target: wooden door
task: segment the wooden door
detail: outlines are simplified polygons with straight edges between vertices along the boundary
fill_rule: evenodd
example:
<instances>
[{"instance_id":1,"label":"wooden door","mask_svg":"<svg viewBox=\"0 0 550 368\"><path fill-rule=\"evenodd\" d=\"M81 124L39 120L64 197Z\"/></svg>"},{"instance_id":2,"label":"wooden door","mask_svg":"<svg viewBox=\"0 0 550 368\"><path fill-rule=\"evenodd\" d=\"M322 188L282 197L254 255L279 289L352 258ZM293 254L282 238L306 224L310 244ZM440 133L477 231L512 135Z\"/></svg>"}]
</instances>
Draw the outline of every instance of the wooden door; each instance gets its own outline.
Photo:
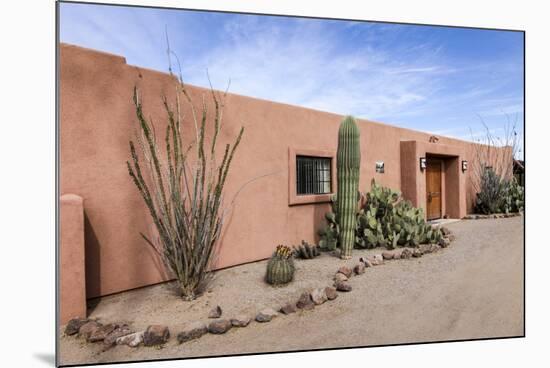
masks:
<instances>
[{"instance_id":1,"label":"wooden door","mask_svg":"<svg viewBox=\"0 0 550 368\"><path fill-rule=\"evenodd\" d=\"M441 170L441 161L437 160L428 160L426 170L426 193L427 203L426 207L427 211L427 219L430 220L437 219L442 217L441 211L442 205L442 190L441 177L442 179Z\"/></svg>"}]
</instances>

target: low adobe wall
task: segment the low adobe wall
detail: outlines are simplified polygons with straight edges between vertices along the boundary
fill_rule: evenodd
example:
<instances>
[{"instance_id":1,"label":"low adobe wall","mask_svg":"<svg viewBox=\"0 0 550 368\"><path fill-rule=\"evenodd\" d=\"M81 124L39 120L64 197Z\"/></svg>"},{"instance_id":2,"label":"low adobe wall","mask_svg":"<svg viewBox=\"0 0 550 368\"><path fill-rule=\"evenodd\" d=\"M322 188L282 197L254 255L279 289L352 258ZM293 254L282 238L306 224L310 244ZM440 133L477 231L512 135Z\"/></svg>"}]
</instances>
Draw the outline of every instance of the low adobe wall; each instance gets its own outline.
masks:
<instances>
[{"instance_id":1,"label":"low adobe wall","mask_svg":"<svg viewBox=\"0 0 550 368\"><path fill-rule=\"evenodd\" d=\"M163 273L160 261L140 236L139 232L150 233L152 228L148 213L138 192L128 175L126 163L129 157L128 142L137 128L132 96L134 86L140 88L145 114L155 122L156 132L164 132L166 116L160 97L166 95L169 101L174 101L174 80L167 74L128 65L123 57L63 44L60 49L60 194L73 193L84 198L84 226L86 273L86 296L90 298L161 282L169 277ZM317 231L323 224L324 213L330 208L328 203L289 205L289 153L293 150L336 151L338 129L342 116L324 112L232 94L228 94L220 147L233 140L241 126L246 127L243 139L234 159L226 188L226 203L250 179L269 174L245 186L235 201L225 225L217 267L226 267L269 257L277 243L295 244L302 240L317 241ZM398 189L402 188L401 141L429 142L429 134L359 119L362 160L360 178L360 190L368 190L372 177L383 185ZM471 160L471 143L440 136L438 144L461 148L467 160ZM473 195L467 172L463 176L464 206L471 206ZM207 90L190 86L191 94L197 102ZM375 161L385 161L385 174L375 174ZM188 118L183 128L190 138L194 133Z\"/></svg>"}]
</instances>

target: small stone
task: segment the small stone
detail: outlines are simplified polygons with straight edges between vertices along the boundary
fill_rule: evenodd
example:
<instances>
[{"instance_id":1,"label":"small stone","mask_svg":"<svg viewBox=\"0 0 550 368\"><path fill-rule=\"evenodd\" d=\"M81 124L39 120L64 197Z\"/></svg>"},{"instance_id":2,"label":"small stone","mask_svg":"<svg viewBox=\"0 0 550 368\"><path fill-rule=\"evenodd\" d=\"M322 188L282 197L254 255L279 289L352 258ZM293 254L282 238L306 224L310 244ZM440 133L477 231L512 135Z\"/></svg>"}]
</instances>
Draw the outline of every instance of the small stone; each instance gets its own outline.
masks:
<instances>
[{"instance_id":1,"label":"small stone","mask_svg":"<svg viewBox=\"0 0 550 368\"><path fill-rule=\"evenodd\" d=\"M314 289L310 294L312 300L314 304L319 305L325 303L328 299L324 288L317 288L319 289Z\"/></svg>"},{"instance_id":2,"label":"small stone","mask_svg":"<svg viewBox=\"0 0 550 368\"><path fill-rule=\"evenodd\" d=\"M347 278L350 278L352 275L352 269L346 266L343 266L339 268L337 272L344 274Z\"/></svg>"},{"instance_id":3,"label":"small stone","mask_svg":"<svg viewBox=\"0 0 550 368\"><path fill-rule=\"evenodd\" d=\"M411 250L407 248L405 249L401 252L401 258L403 259L407 259L411 258L412 254Z\"/></svg>"},{"instance_id":4,"label":"small stone","mask_svg":"<svg viewBox=\"0 0 550 368\"><path fill-rule=\"evenodd\" d=\"M65 330L65 334L70 336L75 334L78 333L80 328L89 321L88 319L80 318L74 318L69 321L66 326Z\"/></svg>"},{"instance_id":5,"label":"small stone","mask_svg":"<svg viewBox=\"0 0 550 368\"><path fill-rule=\"evenodd\" d=\"M385 260L389 260L393 259L393 253L388 251L384 251L382 254L382 258Z\"/></svg>"},{"instance_id":6,"label":"small stone","mask_svg":"<svg viewBox=\"0 0 550 368\"><path fill-rule=\"evenodd\" d=\"M396 260L401 259L401 252L399 251L394 251L393 255L393 259Z\"/></svg>"},{"instance_id":7,"label":"small stone","mask_svg":"<svg viewBox=\"0 0 550 368\"><path fill-rule=\"evenodd\" d=\"M116 344L119 345L127 345L131 347L136 347L142 343L143 341L145 331L139 331L141 332L136 332L116 339Z\"/></svg>"},{"instance_id":8,"label":"small stone","mask_svg":"<svg viewBox=\"0 0 550 368\"><path fill-rule=\"evenodd\" d=\"M412 255L413 257L418 258L422 256L423 254L421 250L417 248L413 250Z\"/></svg>"},{"instance_id":9,"label":"small stone","mask_svg":"<svg viewBox=\"0 0 550 368\"><path fill-rule=\"evenodd\" d=\"M371 263L374 265L380 265L384 264L384 260L382 255L380 254L376 254L372 256Z\"/></svg>"},{"instance_id":10,"label":"small stone","mask_svg":"<svg viewBox=\"0 0 550 368\"><path fill-rule=\"evenodd\" d=\"M338 272L337 272L334 277L334 280L337 281L347 281L348 279L348 277L342 273Z\"/></svg>"},{"instance_id":11,"label":"small stone","mask_svg":"<svg viewBox=\"0 0 550 368\"><path fill-rule=\"evenodd\" d=\"M438 243L442 248L445 248L450 245L450 240L447 238L441 238Z\"/></svg>"},{"instance_id":12,"label":"small stone","mask_svg":"<svg viewBox=\"0 0 550 368\"><path fill-rule=\"evenodd\" d=\"M328 286L330 287L325 287L325 293L327 296L328 300L333 300L337 298L338 296L336 289L337 288L332 287Z\"/></svg>"},{"instance_id":13,"label":"small stone","mask_svg":"<svg viewBox=\"0 0 550 368\"><path fill-rule=\"evenodd\" d=\"M262 323L265 322L269 322L275 317L279 314L274 310L270 308L266 308L259 312L256 316L255 320Z\"/></svg>"},{"instance_id":14,"label":"small stone","mask_svg":"<svg viewBox=\"0 0 550 368\"><path fill-rule=\"evenodd\" d=\"M314 309L315 305L311 299L309 293L305 292L300 296L300 297L297 303L296 302L296 307L299 309L310 310Z\"/></svg>"},{"instance_id":15,"label":"small stone","mask_svg":"<svg viewBox=\"0 0 550 368\"><path fill-rule=\"evenodd\" d=\"M170 336L170 333L168 327L163 325L151 325L147 327L147 328L144 334L143 339L144 345L147 346L161 345L167 342Z\"/></svg>"},{"instance_id":16,"label":"small stone","mask_svg":"<svg viewBox=\"0 0 550 368\"><path fill-rule=\"evenodd\" d=\"M246 315L241 314L236 316L230 320L233 327L247 327L251 320L251 318Z\"/></svg>"},{"instance_id":17,"label":"small stone","mask_svg":"<svg viewBox=\"0 0 550 368\"><path fill-rule=\"evenodd\" d=\"M336 283L336 290L343 292L348 292L352 290L352 288L350 284L346 282L338 282L340 283Z\"/></svg>"},{"instance_id":18,"label":"small stone","mask_svg":"<svg viewBox=\"0 0 550 368\"><path fill-rule=\"evenodd\" d=\"M441 248L439 245L435 244L431 244L430 252L433 253L438 251L442 249Z\"/></svg>"},{"instance_id":19,"label":"small stone","mask_svg":"<svg viewBox=\"0 0 550 368\"><path fill-rule=\"evenodd\" d=\"M80 327L78 335L85 338L87 340L89 339L92 334L93 333L103 325L95 321L89 321Z\"/></svg>"},{"instance_id":20,"label":"small stone","mask_svg":"<svg viewBox=\"0 0 550 368\"><path fill-rule=\"evenodd\" d=\"M96 342L104 340L106 336L112 332L117 328L120 327L116 324L109 323L111 324L104 325L98 328L90 334L89 338L88 339L89 342Z\"/></svg>"},{"instance_id":21,"label":"small stone","mask_svg":"<svg viewBox=\"0 0 550 368\"><path fill-rule=\"evenodd\" d=\"M423 254L427 254L431 253L431 244L421 244L418 246L418 250Z\"/></svg>"},{"instance_id":22,"label":"small stone","mask_svg":"<svg viewBox=\"0 0 550 368\"><path fill-rule=\"evenodd\" d=\"M360 259L360 263L361 261L365 266L367 268L374 266L373 265L371 262L368 258L365 258L361 257Z\"/></svg>"},{"instance_id":23,"label":"small stone","mask_svg":"<svg viewBox=\"0 0 550 368\"><path fill-rule=\"evenodd\" d=\"M358 264L354 266L354 272L356 275L360 275L365 273L365 268L366 268L365 264L361 262L361 263Z\"/></svg>"},{"instance_id":24,"label":"small stone","mask_svg":"<svg viewBox=\"0 0 550 368\"><path fill-rule=\"evenodd\" d=\"M446 236L450 234L451 234L451 232L447 227L443 226L441 227L440 228L440 229L443 235Z\"/></svg>"},{"instance_id":25,"label":"small stone","mask_svg":"<svg viewBox=\"0 0 550 368\"><path fill-rule=\"evenodd\" d=\"M177 335L177 339L180 344L191 340L199 338L208 332L208 328L204 322L196 321L186 326L182 332Z\"/></svg>"},{"instance_id":26,"label":"small stone","mask_svg":"<svg viewBox=\"0 0 550 368\"><path fill-rule=\"evenodd\" d=\"M212 321L208 326L208 331L213 334L222 334L228 331L232 327L232 323L228 320L224 319L220 319L218 320Z\"/></svg>"},{"instance_id":27,"label":"small stone","mask_svg":"<svg viewBox=\"0 0 550 368\"><path fill-rule=\"evenodd\" d=\"M134 331L124 324L124 325L119 326L105 337L103 341L103 343L107 346L111 346L115 344L117 339L124 336L134 333Z\"/></svg>"},{"instance_id":28,"label":"small stone","mask_svg":"<svg viewBox=\"0 0 550 368\"><path fill-rule=\"evenodd\" d=\"M294 303L288 303L280 309L280 312L286 315L293 313L295 313L297 310L296 304Z\"/></svg>"},{"instance_id":29,"label":"small stone","mask_svg":"<svg viewBox=\"0 0 550 368\"><path fill-rule=\"evenodd\" d=\"M220 318L222 314L222 310L220 306L218 305L212 309L209 313L208 318L214 318L212 319Z\"/></svg>"}]
</instances>

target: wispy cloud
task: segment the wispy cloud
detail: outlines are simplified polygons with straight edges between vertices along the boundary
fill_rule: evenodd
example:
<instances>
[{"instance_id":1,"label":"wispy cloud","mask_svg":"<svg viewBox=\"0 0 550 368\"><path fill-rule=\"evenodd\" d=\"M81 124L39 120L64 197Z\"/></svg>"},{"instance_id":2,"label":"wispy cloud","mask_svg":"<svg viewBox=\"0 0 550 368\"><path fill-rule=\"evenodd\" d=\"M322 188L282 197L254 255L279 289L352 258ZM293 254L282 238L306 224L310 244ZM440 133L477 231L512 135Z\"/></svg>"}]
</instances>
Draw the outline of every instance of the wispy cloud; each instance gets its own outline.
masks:
<instances>
[{"instance_id":1,"label":"wispy cloud","mask_svg":"<svg viewBox=\"0 0 550 368\"><path fill-rule=\"evenodd\" d=\"M167 70L164 28L168 28L172 47L182 61L183 75L188 83L207 86L206 69L215 87L224 88L230 77L231 92L343 114L349 114L415 129L469 139L469 128L480 127L479 116L483 116L490 129L499 129L506 121L506 114L523 114L523 78L522 39L510 33L385 24L181 11L83 5L64 3L61 15L61 37L63 41L124 55L129 63L160 70Z\"/></svg>"}]
</instances>

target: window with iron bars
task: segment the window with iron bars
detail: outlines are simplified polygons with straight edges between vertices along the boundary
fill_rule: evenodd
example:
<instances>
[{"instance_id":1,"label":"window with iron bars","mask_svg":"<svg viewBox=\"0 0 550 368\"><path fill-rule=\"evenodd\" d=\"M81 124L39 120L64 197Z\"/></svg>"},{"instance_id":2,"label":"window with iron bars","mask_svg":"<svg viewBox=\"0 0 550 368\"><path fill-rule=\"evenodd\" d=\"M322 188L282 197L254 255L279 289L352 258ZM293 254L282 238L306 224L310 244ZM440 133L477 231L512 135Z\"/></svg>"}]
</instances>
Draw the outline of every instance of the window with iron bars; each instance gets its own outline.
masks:
<instances>
[{"instance_id":1,"label":"window with iron bars","mask_svg":"<svg viewBox=\"0 0 550 368\"><path fill-rule=\"evenodd\" d=\"M322 157L300 156L296 156L296 189L298 195L323 194L331 193L331 158Z\"/></svg>"}]
</instances>

